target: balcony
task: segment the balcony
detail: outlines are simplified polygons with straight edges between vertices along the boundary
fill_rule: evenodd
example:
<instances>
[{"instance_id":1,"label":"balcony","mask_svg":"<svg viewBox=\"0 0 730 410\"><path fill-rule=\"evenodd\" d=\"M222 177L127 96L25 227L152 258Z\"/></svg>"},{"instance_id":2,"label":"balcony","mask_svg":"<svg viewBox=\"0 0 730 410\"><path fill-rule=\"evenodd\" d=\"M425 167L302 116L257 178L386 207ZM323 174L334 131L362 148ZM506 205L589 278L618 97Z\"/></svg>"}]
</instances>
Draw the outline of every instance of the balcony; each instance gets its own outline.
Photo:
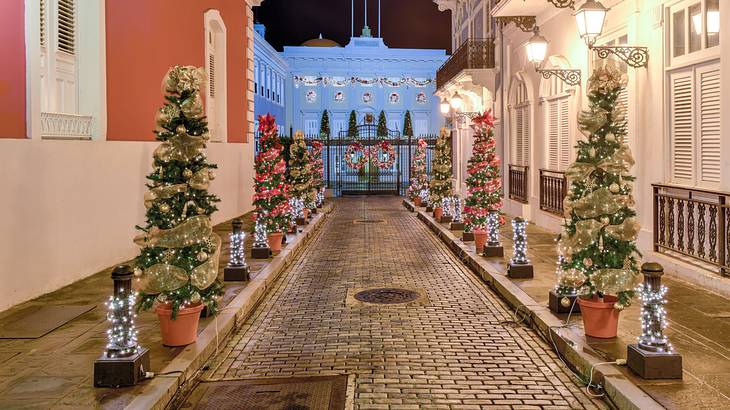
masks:
<instances>
[{"instance_id":1,"label":"balcony","mask_svg":"<svg viewBox=\"0 0 730 410\"><path fill-rule=\"evenodd\" d=\"M495 69L495 45L493 37L485 39L467 39L438 70L436 76L437 89L440 89L462 72L469 70L490 69Z\"/></svg>"}]
</instances>

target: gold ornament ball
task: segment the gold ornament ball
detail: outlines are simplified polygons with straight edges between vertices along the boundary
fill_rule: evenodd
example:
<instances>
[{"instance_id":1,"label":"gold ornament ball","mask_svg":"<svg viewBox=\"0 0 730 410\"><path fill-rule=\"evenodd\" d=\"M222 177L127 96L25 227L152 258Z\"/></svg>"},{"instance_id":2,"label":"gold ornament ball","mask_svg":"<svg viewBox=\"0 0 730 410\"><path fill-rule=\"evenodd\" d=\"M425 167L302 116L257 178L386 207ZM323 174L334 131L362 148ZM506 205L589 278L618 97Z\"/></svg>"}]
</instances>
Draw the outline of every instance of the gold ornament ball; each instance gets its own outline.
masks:
<instances>
[{"instance_id":1,"label":"gold ornament ball","mask_svg":"<svg viewBox=\"0 0 730 410\"><path fill-rule=\"evenodd\" d=\"M571 303L570 298L566 297L562 297L564 298L561 298L560 303L562 307L567 308L571 306Z\"/></svg>"},{"instance_id":2,"label":"gold ornament ball","mask_svg":"<svg viewBox=\"0 0 730 410\"><path fill-rule=\"evenodd\" d=\"M608 133L606 136L606 140L610 142L612 142L616 141L616 136L612 133Z\"/></svg>"},{"instance_id":3,"label":"gold ornament ball","mask_svg":"<svg viewBox=\"0 0 730 410\"><path fill-rule=\"evenodd\" d=\"M610 192L614 194L616 194L620 191L620 187L619 184L615 183L612 183L609 187Z\"/></svg>"},{"instance_id":4,"label":"gold ornament ball","mask_svg":"<svg viewBox=\"0 0 730 410\"><path fill-rule=\"evenodd\" d=\"M203 214L205 213L205 209L200 207L199 206L196 210L197 213L199 214Z\"/></svg>"},{"instance_id":5,"label":"gold ornament ball","mask_svg":"<svg viewBox=\"0 0 730 410\"><path fill-rule=\"evenodd\" d=\"M626 307L622 304L617 302L617 303L614 304L614 308L618 310L622 310Z\"/></svg>"},{"instance_id":6,"label":"gold ornament ball","mask_svg":"<svg viewBox=\"0 0 730 410\"><path fill-rule=\"evenodd\" d=\"M601 218L601 222L603 225L607 225L611 222L610 221L609 217L605 216L602 216Z\"/></svg>"},{"instance_id":7,"label":"gold ornament ball","mask_svg":"<svg viewBox=\"0 0 730 410\"><path fill-rule=\"evenodd\" d=\"M187 132L187 131L184 125L181 124L176 127L176 133L179 134L183 134Z\"/></svg>"},{"instance_id":8,"label":"gold ornament ball","mask_svg":"<svg viewBox=\"0 0 730 410\"><path fill-rule=\"evenodd\" d=\"M144 200L147 201L152 201L156 199L157 199L157 195L155 192L151 191L147 191L144 195Z\"/></svg>"},{"instance_id":9,"label":"gold ornament ball","mask_svg":"<svg viewBox=\"0 0 730 410\"><path fill-rule=\"evenodd\" d=\"M584 258L583 261L583 265L587 267L591 267L593 263L593 262L591 258Z\"/></svg>"},{"instance_id":10,"label":"gold ornament ball","mask_svg":"<svg viewBox=\"0 0 730 410\"><path fill-rule=\"evenodd\" d=\"M164 294L159 294L157 298L157 301L161 303L166 303L167 301L167 296Z\"/></svg>"},{"instance_id":11,"label":"gold ornament ball","mask_svg":"<svg viewBox=\"0 0 730 410\"><path fill-rule=\"evenodd\" d=\"M159 208L162 213L166 213L170 211L170 207L168 204L164 203L160 205Z\"/></svg>"},{"instance_id":12,"label":"gold ornament ball","mask_svg":"<svg viewBox=\"0 0 730 410\"><path fill-rule=\"evenodd\" d=\"M208 255L206 252L200 251L196 256L197 260L201 262L203 262L207 260L208 259Z\"/></svg>"},{"instance_id":13,"label":"gold ornament ball","mask_svg":"<svg viewBox=\"0 0 730 410\"><path fill-rule=\"evenodd\" d=\"M199 293L195 292L191 295L190 301L192 302L190 303L196 304L200 302L201 301L201 297Z\"/></svg>"},{"instance_id":14,"label":"gold ornament ball","mask_svg":"<svg viewBox=\"0 0 730 410\"><path fill-rule=\"evenodd\" d=\"M139 267L135 267L133 273L135 277L139 277L143 274L143 270Z\"/></svg>"},{"instance_id":15,"label":"gold ornament ball","mask_svg":"<svg viewBox=\"0 0 730 410\"><path fill-rule=\"evenodd\" d=\"M184 178L189 178L193 176L193 171L187 168L185 169L184 169L182 174Z\"/></svg>"},{"instance_id":16,"label":"gold ornament ball","mask_svg":"<svg viewBox=\"0 0 730 410\"><path fill-rule=\"evenodd\" d=\"M209 178L210 180L214 180L216 177L216 175L214 171L209 171Z\"/></svg>"}]
</instances>

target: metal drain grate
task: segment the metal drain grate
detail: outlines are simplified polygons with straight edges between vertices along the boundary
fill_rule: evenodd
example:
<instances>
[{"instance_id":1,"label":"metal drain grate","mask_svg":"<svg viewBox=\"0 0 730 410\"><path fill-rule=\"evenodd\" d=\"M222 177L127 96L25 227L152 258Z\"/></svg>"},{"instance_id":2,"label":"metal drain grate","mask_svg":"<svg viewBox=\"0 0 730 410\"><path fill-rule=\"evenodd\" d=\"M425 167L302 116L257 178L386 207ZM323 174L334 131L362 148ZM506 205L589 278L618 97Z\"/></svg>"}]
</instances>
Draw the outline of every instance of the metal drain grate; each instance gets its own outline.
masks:
<instances>
[{"instance_id":1,"label":"metal drain grate","mask_svg":"<svg viewBox=\"0 0 730 410\"><path fill-rule=\"evenodd\" d=\"M200 383L191 393L183 405L178 409L211 410L238 409L261 410L338 410L345 409L347 384L347 375L336 376L254 379Z\"/></svg>"},{"instance_id":2,"label":"metal drain grate","mask_svg":"<svg viewBox=\"0 0 730 410\"><path fill-rule=\"evenodd\" d=\"M398 304L411 302L417 300L420 296L418 292L412 290L399 288L378 288L374 289L370 289L358 292L354 296L354 298L362 302L376 304Z\"/></svg>"},{"instance_id":3,"label":"metal drain grate","mask_svg":"<svg viewBox=\"0 0 730 410\"><path fill-rule=\"evenodd\" d=\"M379 224L386 223L386 221L382 219L373 220L369 219L363 219L359 220L355 220L354 219L353 224Z\"/></svg>"}]
</instances>

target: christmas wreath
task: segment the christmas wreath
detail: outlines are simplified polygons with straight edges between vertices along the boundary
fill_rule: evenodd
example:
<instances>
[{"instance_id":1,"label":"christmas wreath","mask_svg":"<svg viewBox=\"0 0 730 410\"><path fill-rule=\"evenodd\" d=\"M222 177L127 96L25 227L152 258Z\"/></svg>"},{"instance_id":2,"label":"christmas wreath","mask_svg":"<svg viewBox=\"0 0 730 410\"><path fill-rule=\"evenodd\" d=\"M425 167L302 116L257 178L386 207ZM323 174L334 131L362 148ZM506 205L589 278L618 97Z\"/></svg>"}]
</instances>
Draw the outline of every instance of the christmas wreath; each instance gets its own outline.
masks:
<instances>
[{"instance_id":1,"label":"christmas wreath","mask_svg":"<svg viewBox=\"0 0 730 410\"><path fill-rule=\"evenodd\" d=\"M344 157L346 163L348 167L352 169L359 170L363 168L367 162L368 158L368 153L364 149L360 142L354 142L347 147Z\"/></svg>"},{"instance_id":2,"label":"christmas wreath","mask_svg":"<svg viewBox=\"0 0 730 410\"><path fill-rule=\"evenodd\" d=\"M370 159L373 164L378 166L380 169L384 169L391 168L395 161L395 150L391 143L385 140L383 140L376 146L371 147L369 154ZM383 161L380 160L380 154L381 152L387 155L387 159Z\"/></svg>"}]
</instances>

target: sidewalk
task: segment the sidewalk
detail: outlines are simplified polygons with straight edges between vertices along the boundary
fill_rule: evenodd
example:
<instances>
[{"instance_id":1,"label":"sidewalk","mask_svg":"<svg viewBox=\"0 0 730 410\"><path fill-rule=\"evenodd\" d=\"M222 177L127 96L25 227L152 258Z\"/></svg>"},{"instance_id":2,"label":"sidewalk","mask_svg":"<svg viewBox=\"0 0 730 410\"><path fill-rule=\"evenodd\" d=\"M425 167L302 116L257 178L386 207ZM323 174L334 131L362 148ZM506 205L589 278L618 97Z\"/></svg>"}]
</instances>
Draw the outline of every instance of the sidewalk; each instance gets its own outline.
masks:
<instances>
[{"instance_id":1,"label":"sidewalk","mask_svg":"<svg viewBox=\"0 0 730 410\"><path fill-rule=\"evenodd\" d=\"M184 347L169 348L162 345L156 315L153 311L139 313L136 321L141 345L150 350L151 372L170 371L170 366L180 370L168 376L161 376L133 387L113 389L93 387L93 363L102 353L106 344L106 308L104 304L112 291L111 267L56 291L16 306L0 314L0 322L12 314L30 306L47 305L97 305L93 309L40 338L34 339L0 339L0 409L41 408L123 408L142 397L146 400L144 408L165 406L167 396L176 391L179 383L183 383L215 350L215 340L222 340L256 304L271 281L284 269L331 209L331 204L326 204L300 234L287 236L288 242L278 256L264 260L250 259L251 235L247 235L245 247L252 280L248 282L226 282L220 308L228 308L217 317L201 319L198 330L198 343ZM228 263L230 220L215 226L214 230L223 240L219 272L221 281L223 269ZM241 216L245 233L252 231L251 213Z\"/></svg>"},{"instance_id":2,"label":"sidewalk","mask_svg":"<svg viewBox=\"0 0 730 410\"><path fill-rule=\"evenodd\" d=\"M677 279L667 271L662 282L669 288L667 309L669 322L666 334L678 353L683 356L683 380L643 380L634 375L628 368L611 365L603 365L596 368L594 379L600 381L603 374L618 372L628 381L632 383L661 405L670 409L711 409L730 408L730 303L728 299ZM506 278L507 263L512 253L512 240L511 223L506 223L501 232L506 258L487 258L474 254L474 242L462 243L460 231L448 231L447 224L437 224L422 208L418 208L420 216L447 243L456 240L451 249L466 249L467 256L503 281L508 281L523 292L510 291L508 287L499 289L513 306L521 304L531 310L531 318L534 322L537 316L547 317L547 322L560 320L563 324L567 314L557 317L547 310L548 293L556 281L555 271L557 258L554 234L532 224L528 225L528 254L535 268L534 278L523 280ZM572 316L566 330L552 326L554 335L563 338L563 343L557 342L561 351L572 366L580 369L585 376L591 370L582 368L587 364L579 357L573 356L566 350L572 350L575 355L587 354L602 361L610 361L626 357L626 344L635 343L640 333L639 309L641 302L636 301L632 306L622 312L619 324L619 336L614 340L584 338L580 314ZM522 292L528 296L530 300L517 302ZM578 334L583 339L576 342L571 336ZM411 203L405 202L406 207L412 207ZM547 334L548 329L543 329L543 335Z\"/></svg>"}]
</instances>

